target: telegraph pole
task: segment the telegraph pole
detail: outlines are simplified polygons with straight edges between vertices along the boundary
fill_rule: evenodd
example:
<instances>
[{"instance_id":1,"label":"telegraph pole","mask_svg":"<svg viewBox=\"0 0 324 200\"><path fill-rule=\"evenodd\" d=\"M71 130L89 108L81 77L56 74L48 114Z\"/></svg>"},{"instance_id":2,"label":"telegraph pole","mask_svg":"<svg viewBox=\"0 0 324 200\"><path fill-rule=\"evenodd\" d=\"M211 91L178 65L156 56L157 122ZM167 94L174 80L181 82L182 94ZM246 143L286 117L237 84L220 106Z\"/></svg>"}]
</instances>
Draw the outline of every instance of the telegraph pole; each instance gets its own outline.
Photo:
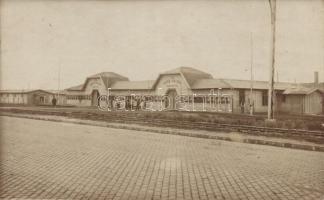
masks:
<instances>
[{"instance_id":1,"label":"telegraph pole","mask_svg":"<svg viewBox=\"0 0 324 200\"><path fill-rule=\"evenodd\" d=\"M274 76L275 56L275 52L276 32L276 25L275 27L276 21L276 0L269 0L270 9L271 13L271 31L272 35L271 48L271 59L270 72L269 83L268 102L268 120L270 120L274 119L274 112L273 107L274 101L273 103L274 97L273 99L274 89Z\"/></svg>"},{"instance_id":2,"label":"telegraph pole","mask_svg":"<svg viewBox=\"0 0 324 200\"><path fill-rule=\"evenodd\" d=\"M58 84L57 99L57 104L59 104L60 89L60 85L61 77L60 78L61 74L61 65L59 62L58 71Z\"/></svg>"},{"instance_id":3,"label":"telegraph pole","mask_svg":"<svg viewBox=\"0 0 324 200\"><path fill-rule=\"evenodd\" d=\"M254 104L253 95L253 33L251 32L250 38L251 48L251 52L250 57L251 55L250 62L250 66L251 64L250 69L251 81L250 96L250 115L253 115L253 108Z\"/></svg>"}]
</instances>

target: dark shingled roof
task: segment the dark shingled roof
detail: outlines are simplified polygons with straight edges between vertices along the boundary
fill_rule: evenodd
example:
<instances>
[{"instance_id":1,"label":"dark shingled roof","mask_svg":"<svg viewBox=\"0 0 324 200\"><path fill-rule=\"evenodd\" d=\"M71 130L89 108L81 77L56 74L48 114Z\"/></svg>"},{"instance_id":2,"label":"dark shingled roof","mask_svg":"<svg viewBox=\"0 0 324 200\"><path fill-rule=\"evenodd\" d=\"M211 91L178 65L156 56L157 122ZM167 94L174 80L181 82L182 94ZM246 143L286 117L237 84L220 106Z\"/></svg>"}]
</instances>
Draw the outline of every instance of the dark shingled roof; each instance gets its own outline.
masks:
<instances>
[{"instance_id":1,"label":"dark shingled roof","mask_svg":"<svg viewBox=\"0 0 324 200\"><path fill-rule=\"evenodd\" d=\"M126 77L116 73L112 72L103 72L96 74L88 77L88 79L91 78L101 78L103 81L106 87L107 88L111 87L111 85L115 83L117 81L128 81L130 80Z\"/></svg>"},{"instance_id":2,"label":"dark shingled roof","mask_svg":"<svg viewBox=\"0 0 324 200\"><path fill-rule=\"evenodd\" d=\"M158 79L156 80L156 84L157 83L160 77L160 76L165 75L175 74L179 74L183 76L189 87L193 87L191 86L197 81L203 79L213 79L212 75L208 73L195 69L191 67L180 67L167 71L166 71L160 74Z\"/></svg>"},{"instance_id":3,"label":"dark shingled roof","mask_svg":"<svg viewBox=\"0 0 324 200\"><path fill-rule=\"evenodd\" d=\"M81 85L74 86L66 89L66 90L70 90L71 91L72 90L77 91L82 90L84 84L79 84Z\"/></svg>"},{"instance_id":4,"label":"dark shingled roof","mask_svg":"<svg viewBox=\"0 0 324 200\"><path fill-rule=\"evenodd\" d=\"M87 78L97 78L101 77L112 78L117 78L121 79L128 80L128 78L119 74L118 74L114 72L100 72L102 73L98 73L90 76Z\"/></svg>"},{"instance_id":5,"label":"dark shingled roof","mask_svg":"<svg viewBox=\"0 0 324 200\"><path fill-rule=\"evenodd\" d=\"M86 81L82 84L68 88L65 90L72 91L79 91L83 90L89 79L98 78L102 79L103 83L104 83L106 88L108 88L116 82L121 81L128 81L130 80L126 77L113 72L100 72L102 73L95 74L88 77L87 77Z\"/></svg>"}]
</instances>

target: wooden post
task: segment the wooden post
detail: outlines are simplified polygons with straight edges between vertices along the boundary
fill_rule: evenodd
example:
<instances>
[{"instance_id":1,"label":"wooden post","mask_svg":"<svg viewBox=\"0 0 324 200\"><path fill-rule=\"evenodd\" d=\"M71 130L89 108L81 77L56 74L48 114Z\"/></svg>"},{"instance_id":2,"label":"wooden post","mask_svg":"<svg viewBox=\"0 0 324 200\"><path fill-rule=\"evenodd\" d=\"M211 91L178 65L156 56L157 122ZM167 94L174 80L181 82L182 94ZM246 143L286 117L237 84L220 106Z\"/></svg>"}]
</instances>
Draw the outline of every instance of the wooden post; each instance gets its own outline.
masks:
<instances>
[{"instance_id":1,"label":"wooden post","mask_svg":"<svg viewBox=\"0 0 324 200\"><path fill-rule=\"evenodd\" d=\"M250 115L253 115L254 100L253 99L253 38L252 31L250 36L251 48L251 52L250 57L251 55L250 62L251 67L250 69L251 77L251 81L250 96Z\"/></svg>"},{"instance_id":2,"label":"wooden post","mask_svg":"<svg viewBox=\"0 0 324 200\"><path fill-rule=\"evenodd\" d=\"M274 119L274 115L273 106L274 102L273 101L274 81L274 75L275 57L275 52L276 32L276 25L275 27L276 21L276 0L269 0L270 7L271 13L271 26L272 32L271 30L272 35L271 50L272 48L271 55L272 53L271 59L270 72L269 83L268 102L268 120L270 120Z\"/></svg>"}]
</instances>

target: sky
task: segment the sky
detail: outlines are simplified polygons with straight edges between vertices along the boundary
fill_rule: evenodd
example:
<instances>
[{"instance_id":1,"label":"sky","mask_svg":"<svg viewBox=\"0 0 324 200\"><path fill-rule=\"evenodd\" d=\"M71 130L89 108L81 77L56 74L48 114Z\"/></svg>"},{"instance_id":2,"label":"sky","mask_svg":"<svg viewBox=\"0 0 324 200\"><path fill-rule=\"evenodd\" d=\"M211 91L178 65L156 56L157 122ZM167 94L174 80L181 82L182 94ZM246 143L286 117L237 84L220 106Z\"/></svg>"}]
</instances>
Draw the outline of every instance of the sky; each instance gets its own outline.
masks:
<instances>
[{"instance_id":1,"label":"sky","mask_svg":"<svg viewBox=\"0 0 324 200\"><path fill-rule=\"evenodd\" d=\"M83 83L86 77L104 71L112 71L128 77L132 80L155 80L160 72L183 66L193 67L211 74L216 78L250 79L250 68L252 59L254 79L268 81L271 55L271 37L270 10L268 0L189 0L165 1L159 0L143 1L74 1L2 0L0 9L1 23L1 76L0 89L62 89ZM292 82L313 82L315 70L320 72L320 81L324 81L324 0L277 0L276 47L276 80Z\"/></svg>"}]
</instances>

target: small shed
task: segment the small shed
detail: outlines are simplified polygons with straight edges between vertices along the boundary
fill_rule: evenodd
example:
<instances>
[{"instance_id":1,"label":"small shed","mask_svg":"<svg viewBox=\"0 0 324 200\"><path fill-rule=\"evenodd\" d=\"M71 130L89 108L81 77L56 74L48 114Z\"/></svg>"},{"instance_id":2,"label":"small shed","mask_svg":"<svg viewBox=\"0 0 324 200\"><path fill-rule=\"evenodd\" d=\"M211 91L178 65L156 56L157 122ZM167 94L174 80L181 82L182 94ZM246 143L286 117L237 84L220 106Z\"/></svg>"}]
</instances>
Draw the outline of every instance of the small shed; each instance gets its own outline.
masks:
<instances>
[{"instance_id":1,"label":"small shed","mask_svg":"<svg viewBox=\"0 0 324 200\"><path fill-rule=\"evenodd\" d=\"M323 91L317 88L307 88L303 87L305 88L292 88L288 89L283 92L283 95L285 95L285 100L283 103L283 109L291 113L304 114L323 114Z\"/></svg>"}]
</instances>

